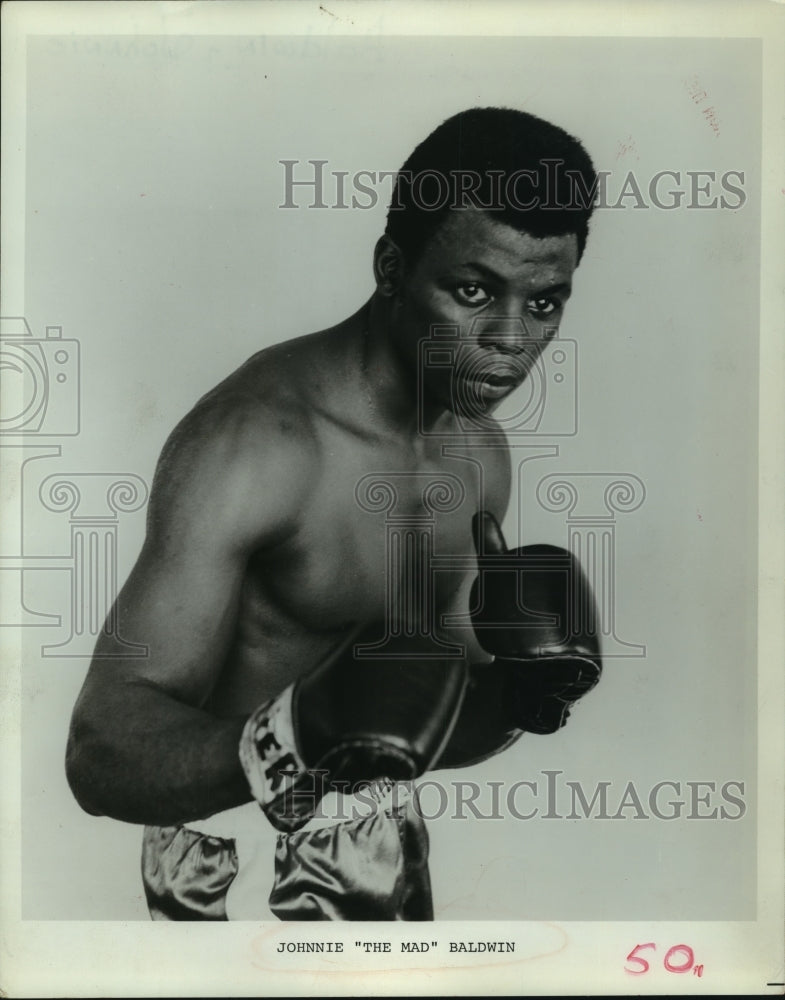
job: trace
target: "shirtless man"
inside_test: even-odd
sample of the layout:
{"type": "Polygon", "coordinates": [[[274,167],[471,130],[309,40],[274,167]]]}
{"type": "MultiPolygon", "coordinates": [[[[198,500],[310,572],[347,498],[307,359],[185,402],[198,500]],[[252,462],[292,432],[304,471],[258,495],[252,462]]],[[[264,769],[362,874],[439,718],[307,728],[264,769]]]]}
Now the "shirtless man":
{"type": "Polygon", "coordinates": [[[357,313],[335,327],[261,351],[199,401],[167,440],[155,476],[143,549],[116,605],[123,639],[148,646],[147,658],[110,659],[112,638],[102,635],[72,719],[67,756],[67,776],[78,802],[89,812],[146,825],[143,873],[152,915],[162,919],[225,919],[234,915],[226,897],[245,871],[239,835],[221,838],[198,830],[204,818],[253,810],[252,824],[266,824],[255,798],[279,833],[276,878],[280,916],[428,918],[427,839],[409,804],[390,806],[383,794],[390,784],[373,786],[384,830],[337,824],[346,843],[336,852],[335,826],[302,832],[310,813],[293,818],[280,801],[282,775],[316,767],[331,779],[410,779],[435,766],[460,766],[501,751],[526,730],[549,732],[564,724],[568,706],[595,684],[600,671],[597,638],[563,628],[569,595],[586,588],[578,566],[566,553],[548,550],[569,578],[533,569],[526,605],[561,619],[560,629],[515,630],[515,619],[525,617],[516,594],[516,572],[469,597],[477,572],[473,557],[523,559],[527,550],[507,555],[498,528],[508,503],[510,470],[508,446],[489,413],[517,388],[559,324],[586,239],[590,212],[574,195],[595,182],[591,162],[580,144],[560,129],[520,111],[475,109],[450,118],[417,148],[400,172],[387,226],[374,252],[375,292],[357,313]],[[358,486],[371,472],[394,482],[396,513],[416,520],[429,510],[422,488],[429,482],[460,482],[463,497],[431,519],[432,552],[456,560],[420,583],[433,588],[429,621],[414,621],[417,642],[392,620],[390,595],[415,589],[424,564],[413,557],[390,561],[385,512],[359,502],[358,486]],[[334,898],[315,912],[303,901],[320,893],[295,881],[324,854],[325,835],[334,854],[355,849],[374,857],[377,873],[356,900],[334,898]],[[422,367],[420,342],[446,329],[454,363],[422,367]],[[436,210],[423,171],[453,180],[453,197],[436,210]],[[358,658],[357,647],[386,637],[386,658],[358,658]],[[424,633],[445,649],[443,657],[417,656],[424,633]],[[510,627],[484,630],[478,600],[494,620],[510,627]],[[475,628],[465,624],[471,602],[475,628]]]}

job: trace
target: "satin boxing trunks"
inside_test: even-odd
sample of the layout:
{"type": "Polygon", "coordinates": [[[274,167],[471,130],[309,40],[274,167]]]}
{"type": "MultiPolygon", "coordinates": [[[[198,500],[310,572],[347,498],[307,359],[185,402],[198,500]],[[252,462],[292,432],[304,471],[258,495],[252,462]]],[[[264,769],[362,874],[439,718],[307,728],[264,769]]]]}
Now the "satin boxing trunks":
{"type": "Polygon", "coordinates": [[[142,874],[149,911],[154,920],[333,920],[433,920],[433,910],[428,862],[428,834],[417,806],[416,794],[410,785],[378,781],[361,796],[327,794],[316,816],[294,833],[276,832],[255,802],[185,825],[143,829],[142,874]]]}

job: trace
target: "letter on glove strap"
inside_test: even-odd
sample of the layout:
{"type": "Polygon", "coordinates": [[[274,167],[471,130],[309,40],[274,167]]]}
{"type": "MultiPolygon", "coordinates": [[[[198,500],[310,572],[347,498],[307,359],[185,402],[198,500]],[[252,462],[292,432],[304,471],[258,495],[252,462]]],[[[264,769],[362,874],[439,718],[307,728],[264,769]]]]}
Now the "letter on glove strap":
{"type": "Polygon", "coordinates": [[[460,657],[419,661],[411,647],[400,641],[400,658],[357,660],[353,655],[358,636],[284,691],[281,695],[257,709],[247,722],[240,743],[240,757],[252,793],[277,829],[293,831],[307,821],[330,783],[355,784],[381,778],[405,780],[419,776],[432,765],[449,738],[464,696],[468,672],[467,663],[460,657]]]}

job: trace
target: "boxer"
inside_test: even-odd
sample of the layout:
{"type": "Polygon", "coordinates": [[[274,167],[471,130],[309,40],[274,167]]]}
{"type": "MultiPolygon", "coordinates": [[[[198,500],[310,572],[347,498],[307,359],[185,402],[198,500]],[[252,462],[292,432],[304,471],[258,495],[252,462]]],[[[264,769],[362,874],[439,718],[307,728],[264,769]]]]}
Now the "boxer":
{"type": "Polygon", "coordinates": [[[518,110],[487,108],[464,111],[443,123],[415,149],[398,176],[385,232],[375,246],[373,295],[356,313],[336,326],[260,351],[199,401],[168,438],[155,472],[144,545],[112,613],[120,635],[149,649],[146,658],[122,658],[108,628],[101,637],[72,717],[66,759],[68,781],[87,812],[144,825],[143,876],[152,917],[160,919],[229,919],[260,915],[267,904],[262,829],[275,837],[275,871],[269,907],[284,919],[430,919],[433,914],[427,870],[427,837],[409,782],[432,767],[458,767],[502,751],[526,731],[549,733],[564,725],[571,705],[596,684],[600,669],[597,642],[569,622],[569,596],[587,585],[570,554],[526,548],[508,552],[498,527],[510,497],[510,450],[491,413],[520,385],[559,325],[586,241],[591,210],[575,193],[592,190],[597,177],[582,144],[556,126],[518,110]],[[391,561],[384,513],[358,503],[357,487],[371,473],[394,484],[395,516],[423,524],[424,483],[460,483],[460,494],[449,509],[428,508],[431,551],[460,559],[424,580],[428,565],[408,552],[391,561]],[[421,345],[437,329],[450,364],[422,365],[421,345]],[[459,177],[446,203],[435,207],[426,180],[459,177]],[[331,821],[319,810],[346,794],[354,812],[331,821]],[[433,584],[432,600],[413,612],[406,597],[433,584]],[[421,636],[431,636],[443,654],[422,649],[421,636]],[[382,642],[384,658],[359,655],[382,642]]]}

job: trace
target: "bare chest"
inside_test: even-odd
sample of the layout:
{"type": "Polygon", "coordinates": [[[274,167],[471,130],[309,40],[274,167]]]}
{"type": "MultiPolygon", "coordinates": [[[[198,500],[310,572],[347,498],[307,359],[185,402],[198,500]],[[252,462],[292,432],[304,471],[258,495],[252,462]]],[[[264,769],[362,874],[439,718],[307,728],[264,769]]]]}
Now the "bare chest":
{"type": "Polygon", "coordinates": [[[476,571],[471,521],[485,494],[490,470],[474,457],[443,455],[440,447],[418,452],[349,447],[338,441],[315,471],[313,488],[299,513],[297,533],[274,551],[257,553],[249,562],[242,590],[236,640],[220,701],[237,710],[276,693],[344,641],[352,628],[368,625],[390,628],[409,635],[438,633],[465,647],[471,656],[480,653],[467,617],[469,593],[476,571]]]}
{"type": "Polygon", "coordinates": [[[379,462],[375,469],[372,455],[354,456],[323,470],[307,507],[302,513],[298,534],[274,558],[260,558],[251,568],[247,592],[257,598],[260,613],[269,602],[311,631],[331,630],[352,622],[405,618],[413,625],[421,625],[420,618],[451,608],[475,561],[470,525],[481,496],[480,471],[470,462],[431,456],[414,461],[379,462]]]}

